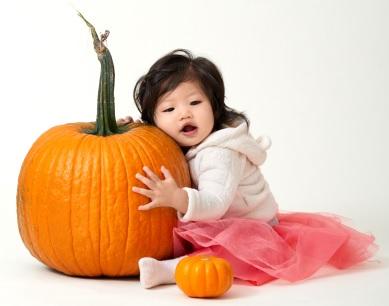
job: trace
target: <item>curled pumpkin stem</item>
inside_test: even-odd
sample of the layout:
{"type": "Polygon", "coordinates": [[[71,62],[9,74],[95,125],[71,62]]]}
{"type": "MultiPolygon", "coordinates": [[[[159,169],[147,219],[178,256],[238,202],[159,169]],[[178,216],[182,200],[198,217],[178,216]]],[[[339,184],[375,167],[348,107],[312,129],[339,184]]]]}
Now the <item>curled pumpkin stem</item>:
{"type": "Polygon", "coordinates": [[[106,48],[103,42],[108,38],[109,32],[107,29],[104,34],[101,35],[101,39],[102,37],[101,41],[98,36],[94,26],[79,12],[78,11],[78,16],[82,18],[86,24],[90,29],[93,39],[94,46],[95,50],[98,55],[104,53],[104,52],[106,48]]]}
{"type": "Polygon", "coordinates": [[[101,136],[107,136],[123,132],[122,129],[118,128],[115,117],[114,92],[115,74],[113,62],[111,55],[108,49],[104,44],[108,37],[110,32],[107,29],[100,39],[97,34],[95,28],[79,11],[78,14],[84,21],[90,30],[93,38],[93,44],[99,60],[101,64],[101,69],[99,85],[98,97],[97,114],[95,128],[92,130],[85,130],[86,133],[101,136]]]}
{"type": "Polygon", "coordinates": [[[104,44],[102,43],[106,40],[107,40],[108,37],[110,33],[110,31],[106,30],[105,29],[105,33],[101,34],[100,37],[100,48],[102,51],[105,47],[106,48],[104,44]]]}

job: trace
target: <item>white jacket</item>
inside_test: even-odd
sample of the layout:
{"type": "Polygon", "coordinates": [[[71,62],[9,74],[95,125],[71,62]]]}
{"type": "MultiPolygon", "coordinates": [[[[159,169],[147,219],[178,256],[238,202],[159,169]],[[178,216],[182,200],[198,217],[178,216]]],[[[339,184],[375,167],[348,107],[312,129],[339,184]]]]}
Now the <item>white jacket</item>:
{"type": "Polygon", "coordinates": [[[271,145],[270,139],[266,137],[261,137],[256,140],[248,133],[247,123],[243,122],[236,127],[227,127],[211,134],[199,145],[190,149],[185,155],[189,164],[193,188],[184,188],[188,195],[189,200],[187,213],[183,214],[178,212],[178,218],[182,221],[200,221],[213,220],[230,217],[254,218],[269,221],[275,216],[278,210],[278,206],[260,170],[259,166],[263,164],[266,158],[266,151],[271,145]]]}

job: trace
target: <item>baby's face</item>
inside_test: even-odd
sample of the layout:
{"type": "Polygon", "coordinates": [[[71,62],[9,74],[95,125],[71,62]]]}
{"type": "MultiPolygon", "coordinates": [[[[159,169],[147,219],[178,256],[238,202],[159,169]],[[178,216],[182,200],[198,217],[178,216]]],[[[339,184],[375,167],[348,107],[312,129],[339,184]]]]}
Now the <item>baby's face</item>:
{"type": "Polygon", "coordinates": [[[167,134],[171,137],[182,147],[189,147],[194,146],[202,142],[212,131],[214,124],[214,118],[212,108],[209,100],[202,90],[199,84],[194,81],[187,81],[178,85],[177,88],[167,93],[159,98],[155,111],[154,119],[156,126],[163,130],[167,134]]]}

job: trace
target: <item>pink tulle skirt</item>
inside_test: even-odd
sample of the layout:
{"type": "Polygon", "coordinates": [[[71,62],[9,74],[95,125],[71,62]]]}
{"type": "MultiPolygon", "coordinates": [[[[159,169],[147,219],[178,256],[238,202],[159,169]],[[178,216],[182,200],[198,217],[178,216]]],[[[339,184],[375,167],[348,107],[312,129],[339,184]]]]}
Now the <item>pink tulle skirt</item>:
{"type": "Polygon", "coordinates": [[[229,261],[233,269],[234,277],[258,285],[263,284],[275,279],[282,279],[292,282],[304,279],[312,275],[321,267],[328,264],[340,269],[344,269],[366,260],[373,255],[377,248],[372,235],[362,233],[343,224],[339,217],[330,214],[308,213],[281,213],[277,215],[278,224],[272,225],[263,221],[252,219],[230,218],[213,221],[180,222],[173,232],[175,257],[187,254],[196,254],[203,253],[222,257],[229,261]]]}

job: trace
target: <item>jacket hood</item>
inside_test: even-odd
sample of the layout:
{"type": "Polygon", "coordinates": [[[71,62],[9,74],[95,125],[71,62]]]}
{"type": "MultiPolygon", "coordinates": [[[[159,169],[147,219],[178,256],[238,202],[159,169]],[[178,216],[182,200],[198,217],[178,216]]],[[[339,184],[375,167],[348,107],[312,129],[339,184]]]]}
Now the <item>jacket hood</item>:
{"type": "Polygon", "coordinates": [[[265,136],[261,136],[256,139],[250,135],[246,122],[241,122],[237,127],[226,127],[211,134],[198,145],[189,149],[185,156],[188,161],[196,156],[197,153],[206,148],[213,147],[228,148],[244,155],[254,164],[259,166],[263,164],[266,159],[266,151],[271,147],[271,141],[269,137],[265,136]]]}

